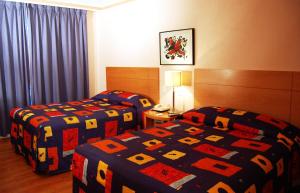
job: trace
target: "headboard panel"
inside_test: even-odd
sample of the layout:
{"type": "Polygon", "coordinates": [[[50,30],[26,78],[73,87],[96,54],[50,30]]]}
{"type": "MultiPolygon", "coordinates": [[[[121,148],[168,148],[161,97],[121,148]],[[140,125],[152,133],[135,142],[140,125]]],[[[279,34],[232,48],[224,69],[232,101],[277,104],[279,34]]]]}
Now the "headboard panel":
{"type": "Polygon", "coordinates": [[[268,114],[290,122],[300,127],[300,115],[299,117],[300,109],[300,73],[295,72],[273,71],[240,70],[217,69],[195,69],[195,107],[208,106],[220,106],[231,107],[241,109],[268,114]]]}
{"type": "Polygon", "coordinates": [[[300,126],[300,72],[295,72],[293,78],[292,98],[291,111],[291,122],[298,126],[300,126]]]}
{"type": "Polygon", "coordinates": [[[152,99],[154,102],[159,103],[159,68],[127,67],[106,67],[106,78],[107,90],[122,90],[136,93],[144,95],[152,99]]]}

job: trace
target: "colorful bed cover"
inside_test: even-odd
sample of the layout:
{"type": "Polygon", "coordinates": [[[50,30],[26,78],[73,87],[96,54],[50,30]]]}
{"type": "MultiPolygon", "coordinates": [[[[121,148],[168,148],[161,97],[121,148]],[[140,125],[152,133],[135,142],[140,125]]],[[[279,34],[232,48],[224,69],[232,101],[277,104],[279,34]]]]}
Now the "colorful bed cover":
{"type": "MultiPolygon", "coordinates": [[[[185,114],[186,119],[169,122],[156,127],[127,133],[91,144],[80,145],[76,149],[73,159],[73,193],[90,193],[94,192],[117,193],[199,193],[203,192],[216,193],[223,193],[244,192],[248,193],[261,192],[281,192],[288,189],[288,171],[291,152],[294,147],[294,141],[279,132],[276,138],[263,134],[260,130],[237,123],[240,129],[229,129],[231,119],[218,115],[213,118],[215,125],[203,125],[204,117],[201,113],[189,112],[185,114]]],[[[273,122],[282,126],[284,122],[273,122]]]]}
{"type": "MultiPolygon", "coordinates": [[[[127,130],[134,130],[140,127],[141,112],[152,107],[152,103],[144,98],[148,103],[143,106],[138,108],[132,104],[129,105],[119,104],[115,101],[111,102],[109,98],[101,99],[94,98],[85,100],[62,103],[43,105],[37,105],[21,108],[16,108],[12,110],[10,115],[12,119],[11,136],[11,143],[15,145],[16,151],[25,156],[35,171],[39,172],[54,173],[58,173],[69,170],[72,162],[72,156],[77,145],[85,143],[90,143],[108,137],[114,136],[123,133],[127,130]]],[[[135,96],[139,99],[139,96],[131,94],[130,96],[135,96]]],[[[118,95],[122,92],[118,90],[118,95]]]]}

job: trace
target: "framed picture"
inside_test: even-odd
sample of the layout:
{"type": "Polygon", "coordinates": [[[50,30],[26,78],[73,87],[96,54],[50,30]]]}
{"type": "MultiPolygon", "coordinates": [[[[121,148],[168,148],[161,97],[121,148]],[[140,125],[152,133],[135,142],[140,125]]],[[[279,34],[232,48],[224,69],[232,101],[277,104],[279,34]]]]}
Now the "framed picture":
{"type": "Polygon", "coordinates": [[[163,65],[194,65],[194,30],[195,29],[191,28],[189,29],[185,29],[169,31],[161,32],[159,33],[160,39],[160,64],[163,65]]]}

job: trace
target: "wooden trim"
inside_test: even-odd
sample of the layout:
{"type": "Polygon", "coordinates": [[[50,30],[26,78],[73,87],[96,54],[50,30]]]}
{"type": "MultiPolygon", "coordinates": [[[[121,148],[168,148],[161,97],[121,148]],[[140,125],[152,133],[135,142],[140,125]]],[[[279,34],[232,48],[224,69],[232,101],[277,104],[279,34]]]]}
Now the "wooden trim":
{"type": "Polygon", "coordinates": [[[195,69],[195,85],[194,89],[195,97],[195,107],[208,106],[221,106],[230,107],[268,114],[273,116],[290,122],[300,127],[300,116],[299,118],[300,110],[300,72],[274,71],[241,70],[215,69],[195,69]]]}
{"type": "Polygon", "coordinates": [[[107,90],[123,90],[140,94],[144,95],[152,99],[154,102],[159,103],[159,68],[154,68],[132,67],[106,67],[106,78],[107,90]]]}
{"type": "Polygon", "coordinates": [[[201,83],[219,85],[241,86],[242,87],[264,88],[271,89],[280,89],[291,90],[292,72],[265,71],[247,70],[241,70],[219,69],[215,70],[209,69],[195,69],[195,83],[201,83]]]}
{"type": "Polygon", "coordinates": [[[293,87],[292,87],[294,91],[300,91],[300,72],[294,72],[293,75],[293,87]]]}
{"type": "Polygon", "coordinates": [[[294,91],[292,94],[291,112],[291,123],[296,124],[294,125],[300,126],[300,91],[294,91]]]}

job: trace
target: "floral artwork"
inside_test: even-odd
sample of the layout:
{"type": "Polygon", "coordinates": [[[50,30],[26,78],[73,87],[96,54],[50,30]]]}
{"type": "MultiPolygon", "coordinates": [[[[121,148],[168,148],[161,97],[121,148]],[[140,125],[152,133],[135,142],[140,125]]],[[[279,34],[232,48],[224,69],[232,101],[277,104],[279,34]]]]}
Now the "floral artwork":
{"type": "Polygon", "coordinates": [[[160,60],[162,65],[173,64],[189,64],[193,65],[194,63],[194,57],[193,48],[194,50],[193,34],[194,30],[192,29],[187,29],[185,30],[178,30],[174,31],[162,32],[160,34],[160,60]]]}
{"type": "Polygon", "coordinates": [[[174,60],[177,57],[184,58],[186,57],[186,53],[185,48],[187,44],[187,39],[181,36],[179,37],[173,36],[175,37],[166,37],[165,40],[164,52],[166,53],[165,57],[168,59],[174,60]]]}

